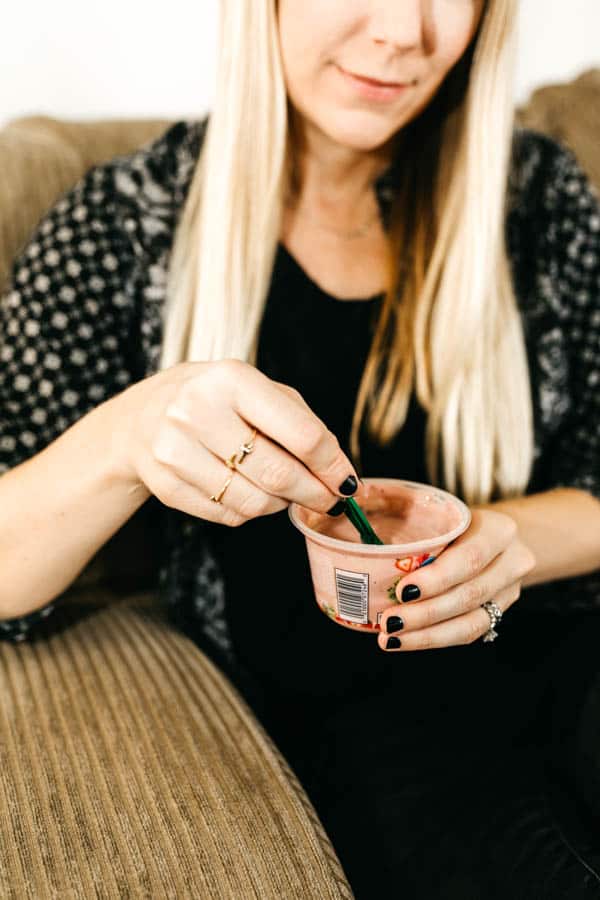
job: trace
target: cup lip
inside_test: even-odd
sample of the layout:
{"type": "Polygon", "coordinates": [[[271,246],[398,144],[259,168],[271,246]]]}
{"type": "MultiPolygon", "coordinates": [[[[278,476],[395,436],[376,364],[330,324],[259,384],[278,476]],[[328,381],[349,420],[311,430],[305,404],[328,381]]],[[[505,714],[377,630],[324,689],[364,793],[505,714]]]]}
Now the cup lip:
{"type": "Polygon", "coordinates": [[[342,550],[346,553],[351,553],[369,556],[386,556],[413,555],[435,547],[446,546],[468,529],[472,519],[471,510],[460,498],[434,485],[404,479],[377,477],[364,477],[363,482],[376,484],[392,482],[396,484],[403,484],[426,489],[442,495],[458,506],[461,516],[461,521],[455,528],[444,534],[422,541],[417,541],[400,544],[365,544],[346,541],[326,535],[311,528],[299,519],[297,510],[301,505],[293,501],[288,507],[288,515],[292,523],[303,533],[305,537],[332,549],[342,550]]]}

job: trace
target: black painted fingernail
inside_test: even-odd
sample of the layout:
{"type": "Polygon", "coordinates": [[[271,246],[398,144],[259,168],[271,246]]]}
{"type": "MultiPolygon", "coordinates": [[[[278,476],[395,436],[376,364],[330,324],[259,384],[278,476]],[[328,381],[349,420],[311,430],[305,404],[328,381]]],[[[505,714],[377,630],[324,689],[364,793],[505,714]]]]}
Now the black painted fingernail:
{"type": "Polygon", "coordinates": [[[389,616],[386,622],[386,629],[387,633],[399,631],[399,630],[403,629],[404,625],[402,618],[395,616],[389,616]]]}
{"type": "Polygon", "coordinates": [[[394,636],[389,637],[386,645],[386,649],[396,649],[400,647],[401,643],[400,639],[394,636]]]}
{"type": "Polygon", "coordinates": [[[421,595],[420,589],[415,585],[406,585],[402,591],[402,601],[404,602],[413,600],[418,599],[421,595]]]}
{"type": "Polygon", "coordinates": [[[348,496],[356,492],[358,487],[357,481],[355,477],[351,475],[340,485],[339,489],[340,493],[348,496]]]}
{"type": "Polygon", "coordinates": [[[345,506],[345,500],[339,500],[333,505],[331,509],[327,511],[327,514],[331,516],[337,516],[343,513],[345,506]]]}

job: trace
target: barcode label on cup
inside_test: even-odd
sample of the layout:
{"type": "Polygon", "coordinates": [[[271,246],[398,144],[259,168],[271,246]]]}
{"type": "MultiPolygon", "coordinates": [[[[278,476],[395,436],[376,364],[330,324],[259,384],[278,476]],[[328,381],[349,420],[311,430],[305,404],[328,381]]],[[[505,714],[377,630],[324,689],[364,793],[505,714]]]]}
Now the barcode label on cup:
{"type": "Polygon", "coordinates": [[[335,574],[338,612],[339,616],[353,622],[368,624],[369,577],[367,573],[359,573],[335,568],[335,574]]]}

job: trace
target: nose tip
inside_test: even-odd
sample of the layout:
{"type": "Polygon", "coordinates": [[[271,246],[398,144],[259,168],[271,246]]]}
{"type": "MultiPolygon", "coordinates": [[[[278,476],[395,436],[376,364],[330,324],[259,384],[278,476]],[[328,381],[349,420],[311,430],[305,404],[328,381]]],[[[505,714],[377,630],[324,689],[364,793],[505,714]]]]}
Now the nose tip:
{"type": "Polygon", "coordinates": [[[421,46],[423,42],[423,16],[420,0],[409,1],[394,5],[394,10],[390,11],[388,3],[378,14],[373,16],[370,29],[373,42],[379,45],[391,45],[396,48],[406,50],[421,46]]]}

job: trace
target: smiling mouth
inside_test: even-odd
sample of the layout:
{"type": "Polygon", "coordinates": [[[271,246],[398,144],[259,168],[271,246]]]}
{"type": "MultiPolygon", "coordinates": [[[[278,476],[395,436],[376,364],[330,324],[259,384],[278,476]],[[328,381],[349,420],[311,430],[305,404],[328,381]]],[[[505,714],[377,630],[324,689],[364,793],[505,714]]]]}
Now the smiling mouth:
{"type": "Polygon", "coordinates": [[[406,87],[415,83],[414,81],[410,82],[393,82],[380,80],[346,70],[340,66],[341,71],[350,76],[358,80],[375,87],[392,88],[406,87]]]}

